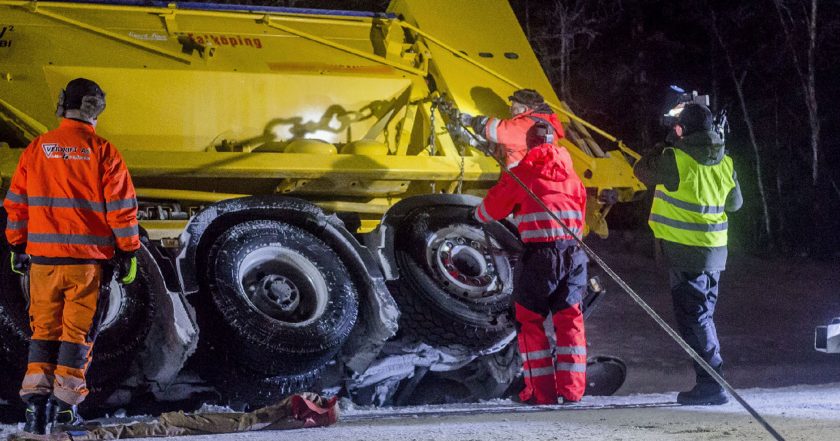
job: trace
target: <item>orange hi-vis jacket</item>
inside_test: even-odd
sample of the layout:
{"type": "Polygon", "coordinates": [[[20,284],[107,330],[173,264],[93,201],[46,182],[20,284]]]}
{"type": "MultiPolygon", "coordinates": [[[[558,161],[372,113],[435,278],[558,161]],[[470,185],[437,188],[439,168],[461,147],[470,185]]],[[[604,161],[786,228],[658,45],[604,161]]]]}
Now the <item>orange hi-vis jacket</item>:
{"type": "Polygon", "coordinates": [[[9,243],[13,245],[27,243],[26,252],[34,256],[46,257],[105,260],[113,257],[116,247],[124,251],[134,251],[140,247],[138,230],[136,193],[124,161],[119,153],[111,143],[96,134],[93,125],[71,119],[63,119],[59,127],[34,139],[22,154],[4,203],[8,216],[6,234],[9,243]]]}
{"type": "Polygon", "coordinates": [[[527,133],[540,119],[547,122],[553,127],[555,143],[564,136],[564,130],[556,114],[530,111],[512,117],[508,119],[503,119],[492,117],[487,120],[483,134],[487,140],[494,143],[501,144],[505,165],[509,168],[516,166],[525,156],[528,152],[527,141],[527,133]]]}

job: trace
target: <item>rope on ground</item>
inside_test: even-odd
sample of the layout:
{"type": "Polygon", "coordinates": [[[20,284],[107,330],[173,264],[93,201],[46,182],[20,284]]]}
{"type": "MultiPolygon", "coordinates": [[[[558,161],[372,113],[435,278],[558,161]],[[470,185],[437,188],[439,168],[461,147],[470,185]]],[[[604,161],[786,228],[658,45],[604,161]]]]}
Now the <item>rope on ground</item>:
{"type": "MultiPolygon", "coordinates": [[[[785,441],[783,437],[750,405],[692,348],[688,345],[682,337],[673,329],[616,273],[577,235],[569,229],[557,215],[512,172],[497,158],[490,156],[495,159],[503,172],[511,176],[524,191],[548,214],[561,226],[565,233],[571,235],[587,254],[669,335],[696,362],[721,386],[742,405],[756,421],[778,441],[785,441]]],[[[479,142],[483,141],[461,124],[462,129],[479,142]]]]}

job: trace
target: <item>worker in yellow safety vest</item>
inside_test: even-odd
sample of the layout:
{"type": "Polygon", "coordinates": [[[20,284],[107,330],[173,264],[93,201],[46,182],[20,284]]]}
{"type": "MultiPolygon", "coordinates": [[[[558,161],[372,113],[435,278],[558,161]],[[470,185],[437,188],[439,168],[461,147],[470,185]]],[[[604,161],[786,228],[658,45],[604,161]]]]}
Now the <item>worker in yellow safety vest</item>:
{"type": "MultiPolygon", "coordinates": [[[[655,186],[654,198],[649,219],[649,224],[668,265],[673,306],[680,333],[685,341],[720,375],[723,362],[713,316],[718,297],[720,273],[726,268],[727,251],[728,212],[736,211],[741,207],[743,200],[732,160],[725,152],[722,140],[713,128],[713,119],[710,110],[702,104],[688,104],[682,111],[670,137],[675,140],[661,152],[641,158],[634,168],[635,176],[649,187],[655,186]]],[[[678,393],[677,402],[686,405],[717,405],[729,402],[723,388],[695,362],[696,384],[691,390],[678,393]]]]}

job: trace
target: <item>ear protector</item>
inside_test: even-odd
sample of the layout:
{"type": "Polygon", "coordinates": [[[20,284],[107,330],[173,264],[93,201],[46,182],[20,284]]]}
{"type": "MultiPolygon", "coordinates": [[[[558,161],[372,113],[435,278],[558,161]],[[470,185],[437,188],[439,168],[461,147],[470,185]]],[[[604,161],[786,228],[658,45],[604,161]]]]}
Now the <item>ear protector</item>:
{"type": "Polygon", "coordinates": [[[58,117],[64,117],[66,110],[64,106],[65,105],[66,93],[65,89],[62,89],[59,95],[56,109],[55,114],[58,117]]]}

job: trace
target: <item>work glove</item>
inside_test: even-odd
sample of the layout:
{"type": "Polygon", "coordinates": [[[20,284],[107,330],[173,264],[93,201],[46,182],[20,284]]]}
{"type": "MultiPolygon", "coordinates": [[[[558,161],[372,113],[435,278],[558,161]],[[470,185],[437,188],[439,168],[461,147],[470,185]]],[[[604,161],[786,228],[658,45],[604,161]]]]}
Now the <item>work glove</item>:
{"type": "Polygon", "coordinates": [[[477,224],[481,223],[481,222],[476,215],[476,208],[474,207],[468,210],[465,217],[463,219],[464,222],[468,224],[477,224]]]}
{"type": "Polygon", "coordinates": [[[26,243],[15,245],[10,246],[11,250],[10,255],[11,270],[22,277],[29,268],[30,262],[30,256],[25,253],[26,243]]]}
{"type": "Polygon", "coordinates": [[[458,116],[459,121],[462,125],[467,127],[471,127],[472,124],[475,117],[467,113],[460,113],[458,116]]]}
{"type": "Polygon", "coordinates": [[[137,259],[134,251],[129,252],[118,250],[115,255],[114,259],[116,275],[119,282],[124,285],[129,285],[134,282],[137,272],[137,259]]]}

